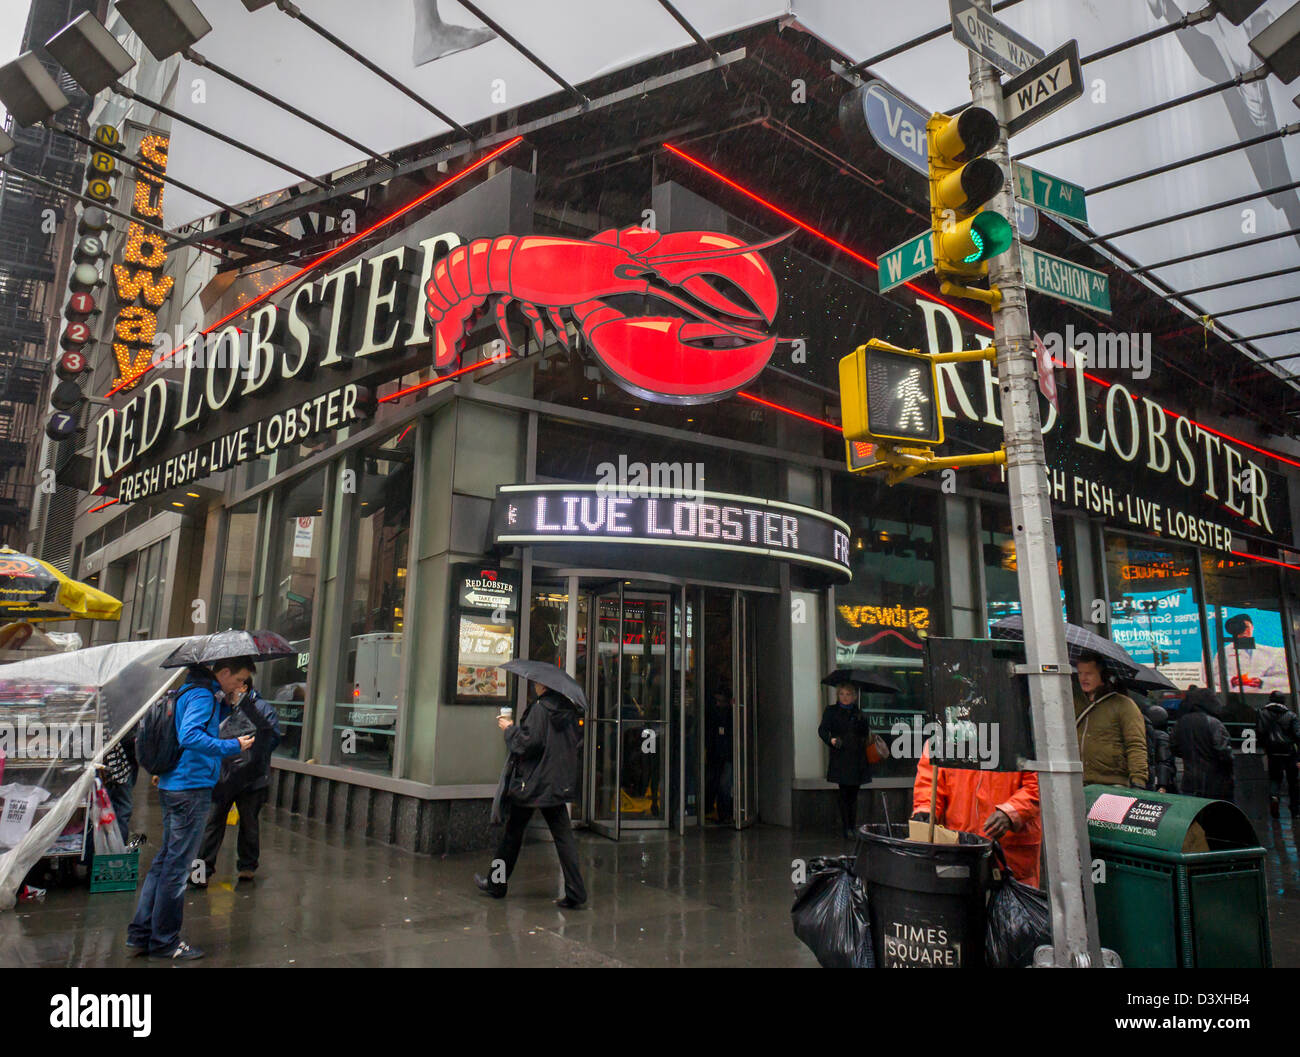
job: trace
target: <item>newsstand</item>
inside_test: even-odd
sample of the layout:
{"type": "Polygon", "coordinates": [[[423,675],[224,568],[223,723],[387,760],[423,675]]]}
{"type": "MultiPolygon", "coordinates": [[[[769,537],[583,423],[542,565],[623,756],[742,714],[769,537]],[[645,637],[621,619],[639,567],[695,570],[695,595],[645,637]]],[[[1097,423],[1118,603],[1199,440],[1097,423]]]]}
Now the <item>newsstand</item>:
{"type": "Polygon", "coordinates": [[[1271,968],[1271,949],[1263,862],[1265,853],[1246,814],[1229,802],[1090,784],[1085,789],[1100,943],[1118,953],[1125,967],[1271,968]]]}

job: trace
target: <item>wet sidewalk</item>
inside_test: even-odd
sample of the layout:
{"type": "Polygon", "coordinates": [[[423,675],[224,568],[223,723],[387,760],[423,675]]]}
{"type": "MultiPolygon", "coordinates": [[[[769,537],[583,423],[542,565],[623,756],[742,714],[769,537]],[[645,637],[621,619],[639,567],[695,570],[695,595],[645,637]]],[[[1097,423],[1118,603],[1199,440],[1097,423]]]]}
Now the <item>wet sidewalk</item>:
{"type": "MultiPolygon", "coordinates": [[[[526,843],[507,900],[491,900],[473,889],[472,874],[486,865],[487,856],[476,852],[432,859],[373,841],[327,835],[323,825],[269,806],[262,815],[262,864],[256,883],[235,884],[233,828],[229,830],[210,888],[187,892],[183,937],[209,953],[193,966],[666,967],[723,966],[816,967],[814,956],[793,936],[790,922],[791,860],[841,851],[836,838],[796,837],[787,829],[759,826],[744,831],[708,830],[680,837],[657,835],[616,843],[582,831],[577,838],[591,903],[584,911],[560,911],[551,901],[562,894],[558,863],[549,843],[526,843]]],[[[91,894],[83,888],[50,889],[45,903],[20,904],[16,912],[0,914],[0,966],[126,967],[146,971],[167,968],[168,964],[128,957],[122,946],[136,893],[91,894]]],[[[1300,967],[1300,857],[1289,817],[1260,828],[1260,839],[1268,851],[1266,866],[1275,966],[1300,967]]],[[[142,870],[153,855],[160,829],[154,797],[146,796],[132,826],[150,832],[142,870]]]]}
{"type": "MultiPolygon", "coordinates": [[[[187,891],[183,938],[208,952],[195,966],[481,966],[556,967],[815,966],[815,958],[791,933],[791,859],[841,850],[834,840],[794,840],[789,830],[762,826],[741,833],[719,829],[680,838],[660,835],[617,843],[580,830],[577,838],[590,901],[586,910],[562,911],[551,903],[563,893],[558,863],[550,843],[526,843],[505,900],[493,900],[474,889],[472,874],[484,870],[490,856],[480,852],[429,858],[365,839],[330,837],[321,824],[268,806],[262,813],[262,855],[256,883],[235,883],[234,828],[229,828],[210,888],[187,891]]],[[[0,914],[0,965],[167,969],[167,963],[129,957],[122,946],[136,893],[95,894],[83,888],[50,889],[45,903],[19,904],[16,912],[0,914]]],[[[145,796],[131,827],[150,832],[141,870],[154,853],[160,829],[154,797],[145,796]]]]}

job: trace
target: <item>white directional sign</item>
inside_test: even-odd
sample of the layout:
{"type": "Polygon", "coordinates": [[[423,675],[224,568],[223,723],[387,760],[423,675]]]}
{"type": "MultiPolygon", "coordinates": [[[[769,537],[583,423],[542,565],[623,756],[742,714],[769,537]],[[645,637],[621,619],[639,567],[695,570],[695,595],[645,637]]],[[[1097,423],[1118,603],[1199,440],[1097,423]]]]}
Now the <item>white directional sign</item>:
{"type": "Polygon", "coordinates": [[[1004,122],[1009,136],[1030,126],[1083,94],[1083,78],[1079,60],[1077,40],[1071,40],[1028,71],[1004,83],[1002,90],[1004,102],[1004,122]]]}
{"type": "Polygon", "coordinates": [[[972,6],[969,0],[949,0],[954,38],[969,50],[981,56],[1004,73],[1011,76],[1023,73],[1045,57],[1043,50],[988,13],[972,6]]]}

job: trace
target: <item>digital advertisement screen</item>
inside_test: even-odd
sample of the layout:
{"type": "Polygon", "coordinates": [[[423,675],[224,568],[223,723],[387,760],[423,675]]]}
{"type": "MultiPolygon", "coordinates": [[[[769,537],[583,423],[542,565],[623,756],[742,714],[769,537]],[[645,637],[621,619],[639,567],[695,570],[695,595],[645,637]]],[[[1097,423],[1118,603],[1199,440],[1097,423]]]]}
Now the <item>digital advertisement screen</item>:
{"type": "Polygon", "coordinates": [[[457,703],[472,704],[502,704],[507,701],[509,676],[500,666],[514,657],[515,629],[514,624],[493,624],[484,622],[463,612],[460,616],[456,670],[455,699],[457,703]]]}
{"type": "Polygon", "coordinates": [[[1280,613],[1264,609],[1233,606],[1207,607],[1207,625],[1213,647],[1213,664],[1214,686],[1222,693],[1268,694],[1274,691],[1290,693],[1290,682],[1280,613]]]}

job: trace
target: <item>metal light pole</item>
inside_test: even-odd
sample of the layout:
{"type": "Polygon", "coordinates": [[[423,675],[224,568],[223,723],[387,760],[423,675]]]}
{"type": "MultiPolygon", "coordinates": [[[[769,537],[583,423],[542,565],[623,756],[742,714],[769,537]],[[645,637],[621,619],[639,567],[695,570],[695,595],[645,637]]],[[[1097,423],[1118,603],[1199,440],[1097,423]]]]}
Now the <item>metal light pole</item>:
{"type": "MultiPolygon", "coordinates": [[[[989,261],[989,284],[1001,289],[1001,305],[993,314],[1008,478],[1029,683],[1047,870],[1047,883],[1052,915],[1054,963],[1057,967],[1102,966],[1090,872],[1090,859],[1065,631],[1060,612],[1060,587],[1048,481],[1038,406],[1038,384],[1018,241],[1008,251],[989,261]]],[[[995,68],[975,54],[970,55],[972,101],[994,113],[1001,127],[997,145],[986,155],[1004,169],[1004,189],[988,206],[1014,222],[1014,202],[1000,82],[995,68]]],[[[989,11],[989,0],[972,0],[973,5],[989,11]]]]}

